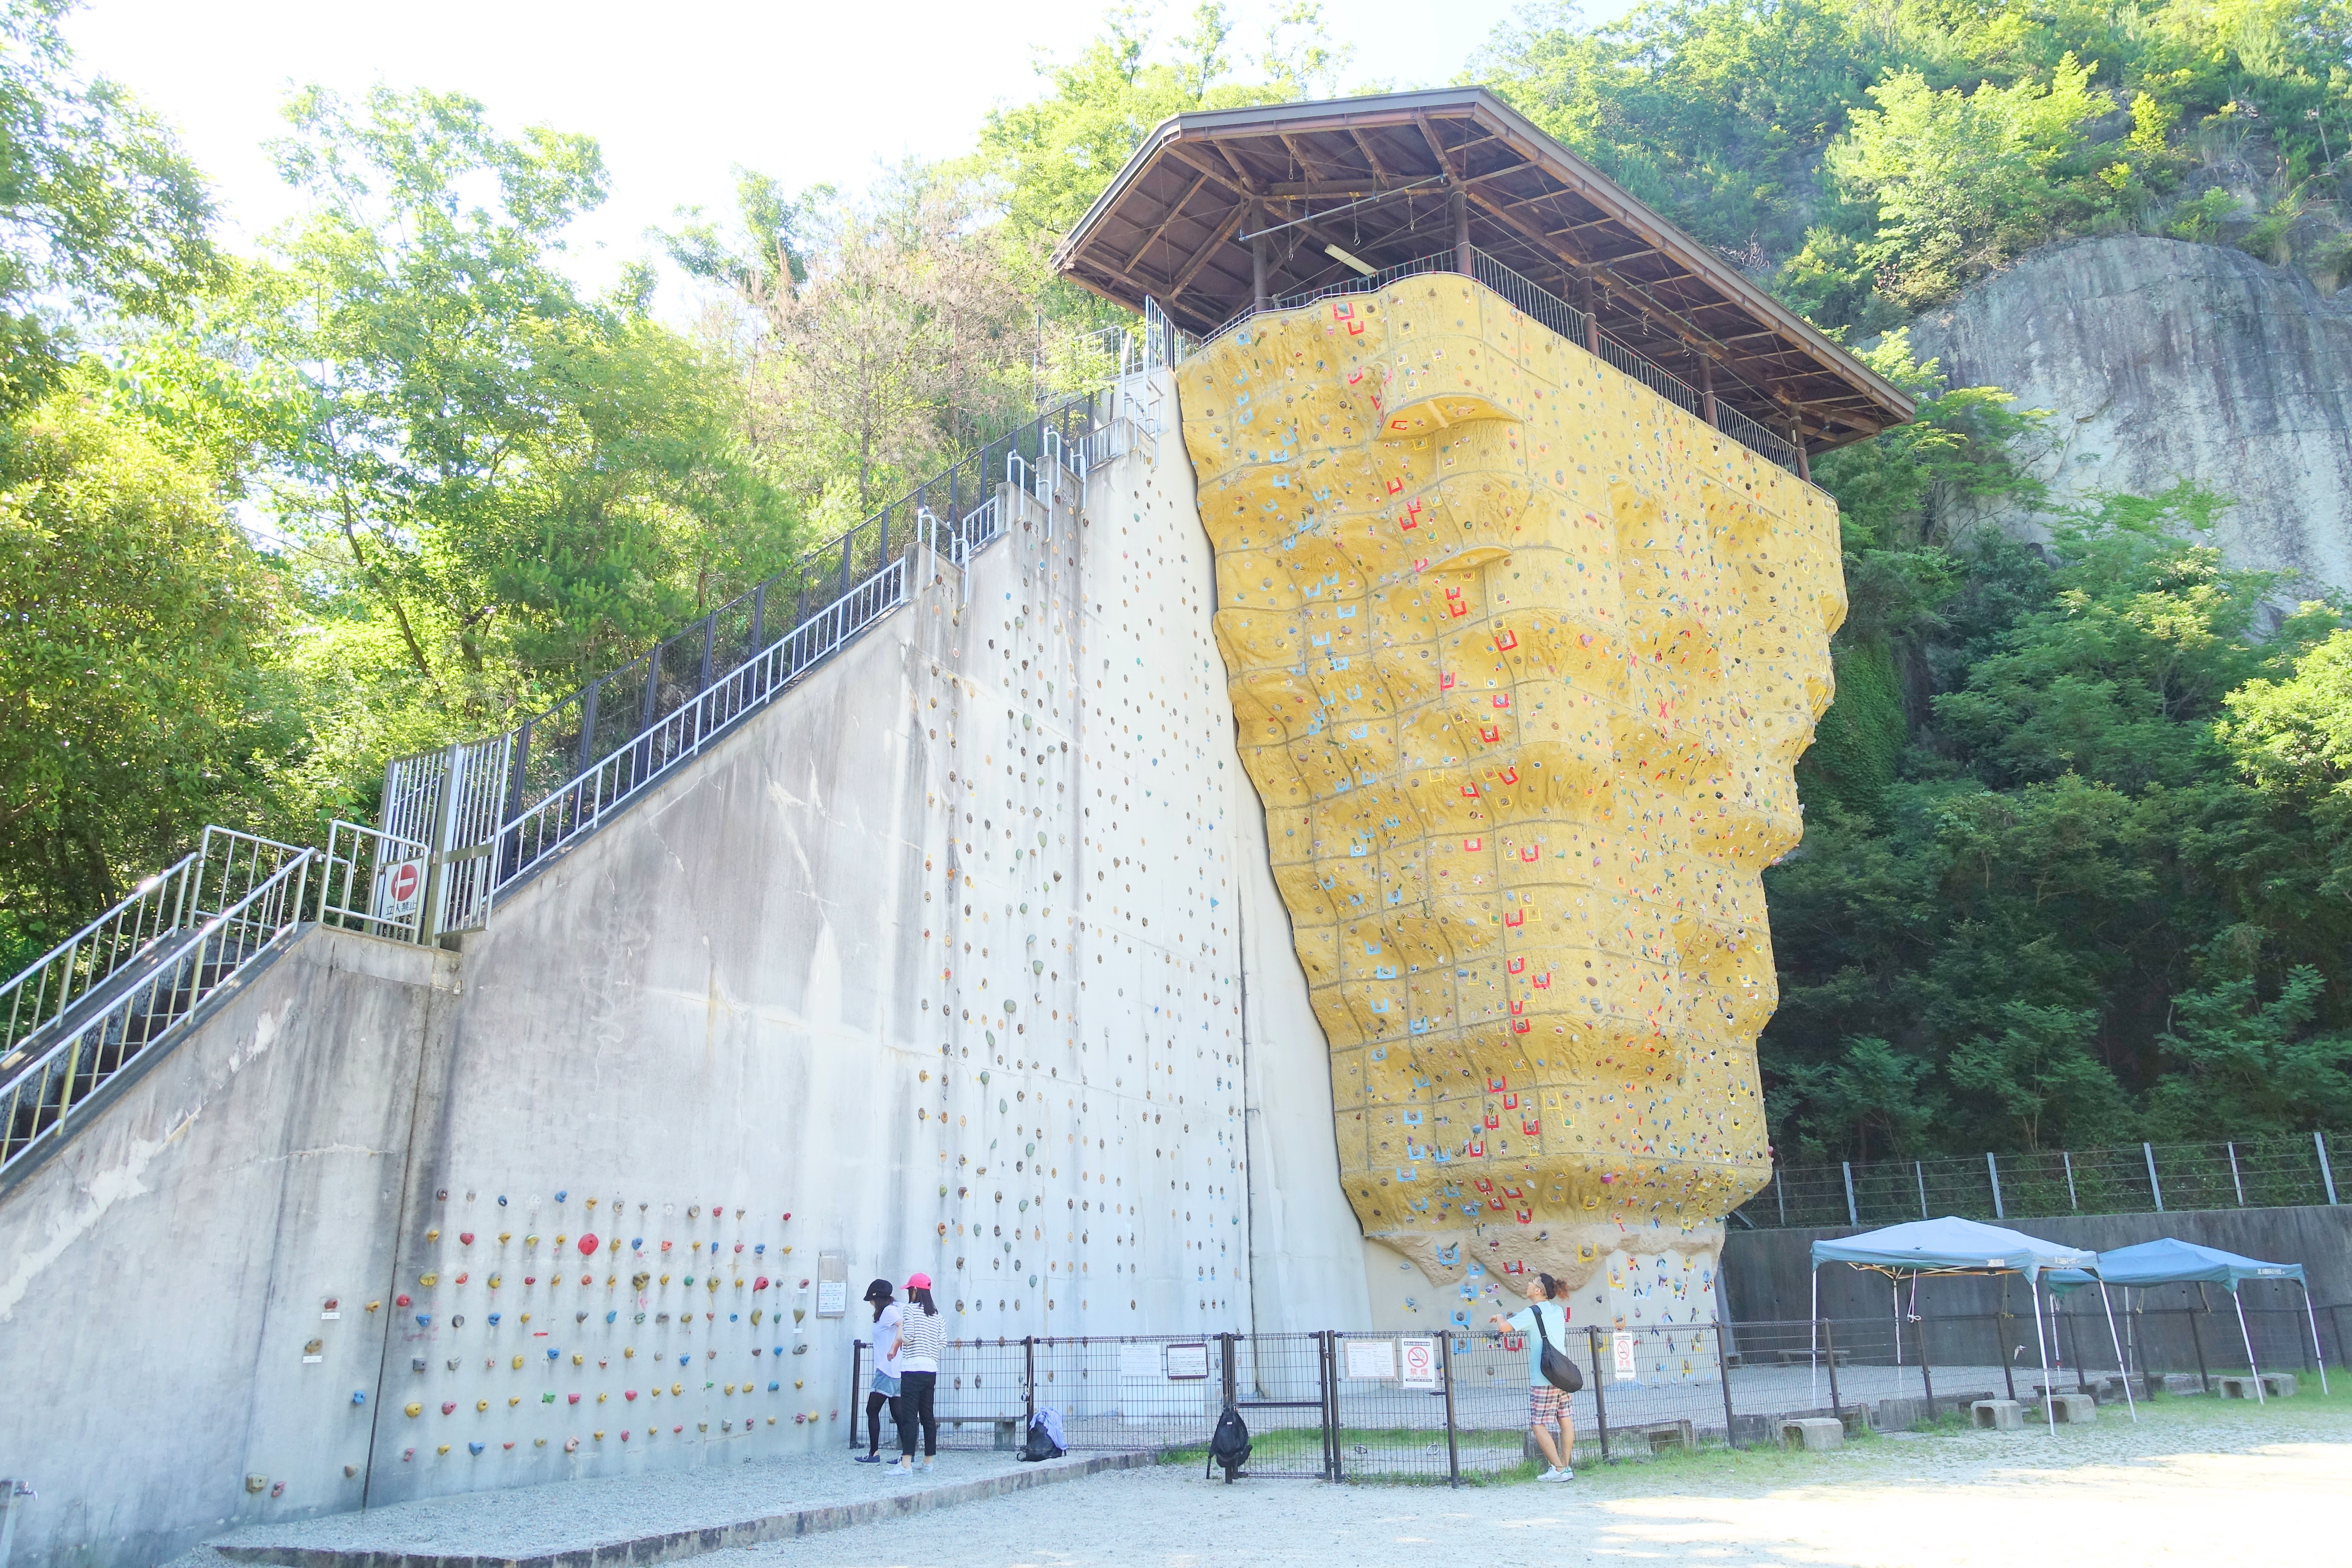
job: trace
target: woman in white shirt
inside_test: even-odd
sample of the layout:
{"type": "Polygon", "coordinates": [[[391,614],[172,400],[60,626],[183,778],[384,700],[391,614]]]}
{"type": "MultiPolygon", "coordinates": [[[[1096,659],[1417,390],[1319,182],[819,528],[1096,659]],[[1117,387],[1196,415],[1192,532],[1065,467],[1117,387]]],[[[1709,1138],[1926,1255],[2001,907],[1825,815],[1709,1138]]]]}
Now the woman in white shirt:
{"type": "Polygon", "coordinates": [[[888,1280],[877,1278],[870,1284],[863,1299],[873,1306],[874,1320],[871,1342],[875,1353],[874,1373],[866,1403],[866,1418],[870,1453],[857,1458],[856,1462],[880,1464],[878,1450],[881,1435],[878,1417],[887,1406],[895,1426],[902,1425],[900,1365],[895,1353],[899,1341],[900,1307],[894,1301],[894,1289],[888,1280]]]}
{"type": "Polygon", "coordinates": [[[919,1426],[924,1442],[923,1470],[929,1471],[935,1463],[938,1423],[933,1410],[940,1354],[944,1343],[944,1323],[932,1299],[929,1276],[919,1272],[910,1275],[906,1283],[906,1304],[899,1311],[897,1348],[900,1381],[899,1422],[903,1456],[898,1468],[903,1473],[912,1473],[919,1426]]]}

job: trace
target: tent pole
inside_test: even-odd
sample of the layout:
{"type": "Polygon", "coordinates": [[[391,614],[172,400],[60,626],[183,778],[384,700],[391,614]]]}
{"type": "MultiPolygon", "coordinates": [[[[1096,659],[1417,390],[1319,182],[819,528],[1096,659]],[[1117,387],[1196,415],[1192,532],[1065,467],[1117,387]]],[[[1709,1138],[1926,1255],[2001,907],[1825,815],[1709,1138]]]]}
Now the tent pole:
{"type": "Polygon", "coordinates": [[[1819,1266],[1815,1265],[1811,1275],[1811,1302],[1809,1336],[1811,1342],[1809,1356],[1810,1378],[1809,1403],[1817,1405],[1822,1339],[1822,1331],[1819,1297],[1819,1266]]]}
{"type": "Polygon", "coordinates": [[[1891,1317],[1894,1342],[1894,1363],[1898,1371],[1902,1364],[1901,1323],[1901,1282],[1899,1273],[1889,1273],[1892,1288],[1891,1317]]]}
{"type": "Polygon", "coordinates": [[[2136,1400],[2131,1388],[2131,1367],[2124,1355],[2122,1344],[2105,1285],[2103,1279],[2100,1283],[2102,1299],[2119,1363],[2120,1372],[2127,1404],[2133,1422],[2137,1422],[2136,1400]]]}
{"type": "Polygon", "coordinates": [[[2306,1304],[2306,1315],[2312,1336],[2315,1362],[2321,1378],[2324,1396],[2328,1391],[2324,1355],[2316,1328],[2315,1314],[2312,1306],[2307,1281],[2299,1281],[2305,1290],[2306,1304]]]}
{"type": "Polygon", "coordinates": [[[2042,1380],[2042,1394],[2049,1433],[2054,1439],[2054,1386],[2050,1374],[2047,1340],[2044,1331],[2037,1274],[2029,1276],[2029,1286],[2036,1319],[2037,1342],[2042,1380]]]}
{"type": "Polygon", "coordinates": [[[2266,1404],[2266,1398],[2239,1294],[2233,1279],[2230,1289],[2248,1357],[2251,1375],[2256,1389],[2258,1404],[2266,1404]]]}

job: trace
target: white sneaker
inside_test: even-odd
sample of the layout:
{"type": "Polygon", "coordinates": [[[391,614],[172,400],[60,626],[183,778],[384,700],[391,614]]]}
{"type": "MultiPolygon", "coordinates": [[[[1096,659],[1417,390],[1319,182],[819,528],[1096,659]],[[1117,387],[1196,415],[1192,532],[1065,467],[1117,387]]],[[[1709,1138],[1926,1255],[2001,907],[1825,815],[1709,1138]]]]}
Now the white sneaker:
{"type": "Polygon", "coordinates": [[[1557,1468],[1547,1468],[1537,1479],[1543,1481],[1551,1481],[1560,1479],[1561,1473],[1557,1468]]]}
{"type": "Polygon", "coordinates": [[[1571,1468],[1563,1467],[1551,1473],[1548,1479],[1564,1482],[1572,1480],[1575,1473],[1571,1468]]]}

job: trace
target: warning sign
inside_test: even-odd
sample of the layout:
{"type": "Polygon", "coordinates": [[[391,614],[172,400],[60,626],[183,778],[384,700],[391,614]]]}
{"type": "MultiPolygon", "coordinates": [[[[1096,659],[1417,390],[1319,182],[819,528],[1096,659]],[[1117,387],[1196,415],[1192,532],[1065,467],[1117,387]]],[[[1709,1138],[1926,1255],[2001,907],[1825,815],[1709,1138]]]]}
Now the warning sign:
{"type": "Polygon", "coordinates": [[[1404,1388],[1433,1390],[1436,1385],[1436,1357],[1435,1342],[1431,1339],[1409,1339],[1401,1340],[1398,1346],[1401,1361],[1400,1384],[1404,1388]]]}
{"type": "Polygon", "coordinates": [[[373,916],[379,920],[404,921],[415,915],[425,880],[426,861],[422,858],[383,864],[377,870],[373,916]]]}
{"type": "Polygon", "coordinates": [[[1612,1335],[1615,1381],[1624,1382],[1638,1381],[1634,1335],[1624,1332],[1618,1332],[1612,1335]]]}

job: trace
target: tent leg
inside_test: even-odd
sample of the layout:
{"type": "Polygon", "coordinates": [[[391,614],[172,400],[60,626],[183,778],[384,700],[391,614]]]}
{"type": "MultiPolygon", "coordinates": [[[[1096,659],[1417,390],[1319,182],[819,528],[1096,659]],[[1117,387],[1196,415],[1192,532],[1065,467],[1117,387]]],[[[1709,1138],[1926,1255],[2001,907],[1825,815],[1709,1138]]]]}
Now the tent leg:
{"type": "Polygon", "coordinates": [[[2321,1379],[2324,1395],[2328,1393],[2324,1354],[2316,1327],[2315,1313],[2313,1309],[2307,1284],[2301,1281],[2305,1289],[2306,1303],[2306,1316],[2312,1337],[2315,1363],[2321,1379]]]}
{"type": "Polygon", "coordinates": [[[1811,1272],[1811,1309],[1810,1317],[1809,1380],[1809,1408],[1817,1407],[1820,1373],[1819,1356],[1821,1346],[1818,1265],[1811,1272]]]}
{"type": "Polygon", "coordinates": [[[2250,1371],[2256,1390],[2258,1404],[2267,1404],[2262,1380],[2251,1342],[2251,1338],[2242,1310],[2242,1303],[2233,1284],[2231,1291],[2248,1357],[2250,1371]]]}
{"type": "Polygon", "coordinates": [[[2042,1392],[2049,1434],[2054,1438],[2054,1385],[2050,1374],[2047,1338],[2045,1334],[2037,1277],[2029,1277],[2029,1286],[2036,1321],[2037,1342],[2042,1381],[2042,1392]]]}
{"type": "Polygon", "coordinates": [[[2131,1389],[2131,1368],[2124,1354],[2122,1343],[2105,1282],[2100,1282],[2103,1303],[2111,1334],[2116,1348],[2128,1409],[2133,1422],[2137,1422],[2136,1399],[2131,1389]]]}

